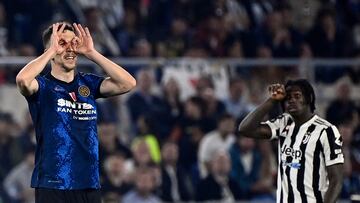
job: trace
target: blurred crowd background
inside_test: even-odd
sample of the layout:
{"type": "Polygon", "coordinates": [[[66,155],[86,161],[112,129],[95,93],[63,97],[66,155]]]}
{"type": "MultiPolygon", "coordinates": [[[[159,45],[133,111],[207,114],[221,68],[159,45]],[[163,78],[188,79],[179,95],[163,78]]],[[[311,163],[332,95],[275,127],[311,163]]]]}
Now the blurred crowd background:
{"type": "MultiPolygon", "coordinates": [[[[360,66],[324,66],[309,67],[305,65],[287,66],[264,65],[257,67],[247,67],[240,64],[231,67],[231,71],[226,71],[225,88],[218,89],[219,77],[209,74],[202,74],[190,81],[193,91],[182,87],[179,77],[165,77],[167,68],[160,64],[135,65],[138,58],[151,58],[155,57],[212,60],[219,58],[244,59],[278,59],[283,58],[311,60],[316,58],[329,59],[360,59],[360,0],[306,0],[296,1],[274,0],[68,0],[0,0],[0,57],[15,56],[36,56],[42,53],[41,32],[50,24],[57,21],[79,22],[89,27],[97,50],[109,57],[124,57],[135,60],[132,66],[126,67],[137,79],[137,88],[131,94],[98,101],[101,178],[103,199],[104,203],[121,202],[168,202],[209,201],[222,202],[245,201],[274,202],[275,198],[277,167],[277,142],[257,141],[235,135],[237,124],[266,97],[266,85],[275,82],[283,82],[288,78],[309,76],[319,96],[317,113],[337,126],[342,135],[345,158],[345,176],[341,198],[348,201],[353,194],[360,194],[360,150],[359,91],[360,66]]],[[[35,135],[25,101],[16,90],[14,78],[23,65],[0,65],[0,74],[0,203],[34,203],[34,191],[29,186],[33,167],[35,135]]],[[[102,74],[100,69],[92,65],[85,70],[102,74]]],[[[276,116],[281,110],[275,108],[268,118],[276,116]]]]}

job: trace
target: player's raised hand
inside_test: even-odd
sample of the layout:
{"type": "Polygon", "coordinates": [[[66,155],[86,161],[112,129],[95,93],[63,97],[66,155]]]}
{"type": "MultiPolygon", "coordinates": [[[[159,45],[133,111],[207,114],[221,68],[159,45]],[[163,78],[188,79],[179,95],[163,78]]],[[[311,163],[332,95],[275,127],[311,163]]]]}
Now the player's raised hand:
{"type": "Polygon", "coordinates": [[[77,37],[73,40],[75,40],[76,47],[75,51],[80,54],[82,54],[86,56],[93,51],[94,51],[94,45],[93,40],[90,33],[89,29],[87,27],[83,28],[81,24],[72,23],[76,31],[77,37]]]}
{"type": "Polygon", "coordinates": [[[285,99],[286,95],[285,89],[284,85],[280,84],[273,84],[269,86],[268,89],[270,96],[273,100],[281,101],[281,100],[285,99]]]}
{"type": "Polygon", "coordinates": [[[50,44],[49,49],[52,49],[56,54],[60,54],[65,50],[65,46],[63,46],[61,37],[61,33],[63,32],[66,25],[63,23],[59,29],[60,23],[56,23],[52,25],[52,34],[50,38],[50,44]]]}

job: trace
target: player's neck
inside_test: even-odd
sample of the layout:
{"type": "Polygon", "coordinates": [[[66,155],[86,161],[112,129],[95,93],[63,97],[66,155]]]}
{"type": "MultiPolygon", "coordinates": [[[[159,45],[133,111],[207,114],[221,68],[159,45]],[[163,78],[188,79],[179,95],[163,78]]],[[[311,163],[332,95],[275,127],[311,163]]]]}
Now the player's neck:
{"type": "Polygon", "coordinates": [[[67,82],[68,83],[74,80],[75,75],[75,71],[74,70],[68,71],[65,70],[65,69],[57,67],[52,67],[51,71],[51,75],[57,79],[61,81],[67,82]]]}
{"type": "Polygon", "coordinates": [[[293,116],[293,118],[295,122],[296,125],[300,125],[299,126],[303,124],[309,120],[314,116],[314,113],[313,113],[309,111],[310,112],[306,111],[308,112],[304,112],[303,114],[297,116],[293,116]]]}

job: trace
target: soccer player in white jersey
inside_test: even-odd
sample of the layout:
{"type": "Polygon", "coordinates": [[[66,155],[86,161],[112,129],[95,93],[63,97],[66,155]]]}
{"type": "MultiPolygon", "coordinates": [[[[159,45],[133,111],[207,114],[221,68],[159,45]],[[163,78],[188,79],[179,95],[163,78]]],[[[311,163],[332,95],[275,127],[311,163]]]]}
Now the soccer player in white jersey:
{"type": "Polygon", "coordinates": [[[273,84],[269,86],[270,97],[246,117],[240,124],[238,131],[239,135],[262,139],[277,139],[279,143],[278,155],[279,161],[278,170],[277,193],[277,203],[335,203],[341,191],[343,176],[343,167],[344,159],[342,151],[342,139],[336,127],[318,116],[314,113],[315,107],[315,96],[313,88],[307,80],[299,79],[300,80],[288,81],[285,86],[281,84],[273,84]],[[285,112],[274,119],[262,122],[271,109],[280,104],[285,112]]]}

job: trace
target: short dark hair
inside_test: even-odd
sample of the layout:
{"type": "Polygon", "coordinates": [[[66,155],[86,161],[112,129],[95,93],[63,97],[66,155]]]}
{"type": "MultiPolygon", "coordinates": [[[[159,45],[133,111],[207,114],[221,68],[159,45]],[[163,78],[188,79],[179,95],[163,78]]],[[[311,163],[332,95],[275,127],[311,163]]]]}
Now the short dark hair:
{"type": "MultiPolygon", "coordinates": [[[[292,86],[296,86],[300,88],[307,104],[309,105],[311,112],[314,112],[315,108],[316,110],[315,103],[315,93],[313,88],[311,84],[305,79],[300,79],[296,80],[289,80],[285,85],[285,89],[292,86]]],[[[284,101],[283,99],[282,106],[284,110],[284,101]]]]}
{"type": "MultiPolygon", "coordinates": [[[[44,48],[46,48],[52,34],[52,24],[49,26],[43,31],[42,38],[44,48]]],[[[60,29],[63,24],[65,24],[65,26],[64,30],[68,30],[74,32],[74,27],[68,22],[61,22],[58,28],[58,30],[60,29]]]]}

